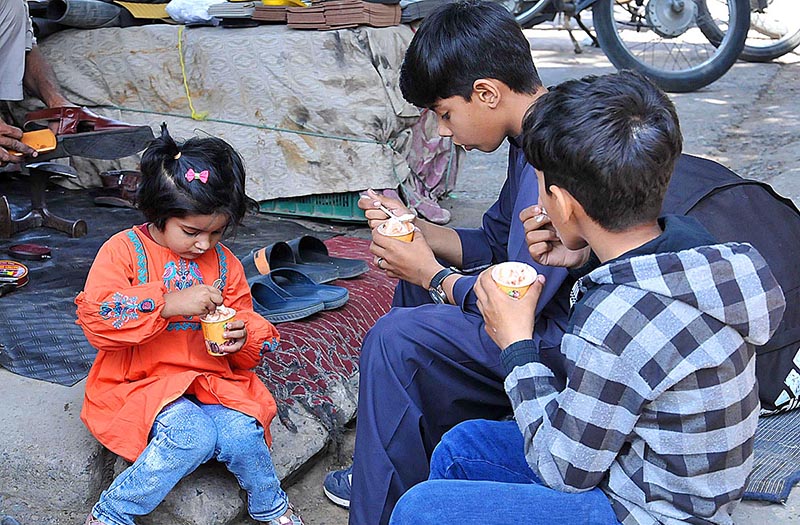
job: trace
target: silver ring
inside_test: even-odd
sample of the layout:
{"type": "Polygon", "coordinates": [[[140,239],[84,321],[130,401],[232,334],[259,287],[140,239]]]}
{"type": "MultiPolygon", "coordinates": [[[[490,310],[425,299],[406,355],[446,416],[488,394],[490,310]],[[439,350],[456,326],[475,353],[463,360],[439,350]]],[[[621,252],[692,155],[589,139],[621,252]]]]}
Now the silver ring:
{"type": "Polygon", "coordinates": [[[382,257],[378,257],[376,262],[376,266],[380,269],[384,269],[382,267],[382,263],[384,260],[384,258],[382,257]]]}

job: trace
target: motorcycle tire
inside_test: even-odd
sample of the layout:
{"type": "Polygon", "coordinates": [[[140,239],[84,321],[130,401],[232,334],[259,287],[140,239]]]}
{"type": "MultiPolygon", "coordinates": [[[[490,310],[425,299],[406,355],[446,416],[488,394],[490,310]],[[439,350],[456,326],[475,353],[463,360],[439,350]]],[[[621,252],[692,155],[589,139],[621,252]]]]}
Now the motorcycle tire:
{"type": "Polygon", "coordinates": [[[551,4],[551,0],[538,0],[533,2],[528,6],[523,8],[519,13],[515,13],[515,18],[521,27],[526,28],[532,27],[538,23],[542,19],[539,15],[551,4]]]}
{"type": "Polygon", "coordinates": [[[663,14],[665,9],[672,5],[671,0],[646,0],[642,3],[629,0],[597,0],[592,6],[594,26],[599,44],[608,58],[617,69],[633,69],[645,75],[667,92],[691,92],[706,86],[718,79],[728,71],[736,61],[744,46],[750,21],[750,0],[726,0],[729,17],[726,21],[729,28],[717,47],[712,45],[697,27],[697,16],[706,11],[703,0],[685,0],[690,10],[683,19],[673,20],[663,14]],[[654,22],[653,12],[662,18],[654,22]],[[652,43],[641,41],[646,38],[654,39],[652,43]],[[675,64],[666,64],[666,60],[673,60],[675,64]]]}
{"type": "MultiPolygon", "coordinates": [[[[767,0],[763,13],[751,9],[751,24],[745,44],[739,58],[749,62],[767,62],[791,52],[800,45],[800,16],[789,11],[796,9],[797,0],[767,0]],[[784,24],[788,24],[784,33],[773,38],[768,36],[767,31],[759,30],[760,26],[772,20],[779,20],[784,24]],[[772,19],[768,18],[769,13],[773,14],[772,19]]],[[[723,31],[715,24],[706,22],[713,20],[709,17],[698,19],[698,26],[711,43],[718,46],[724,36],[723,31]]]]}

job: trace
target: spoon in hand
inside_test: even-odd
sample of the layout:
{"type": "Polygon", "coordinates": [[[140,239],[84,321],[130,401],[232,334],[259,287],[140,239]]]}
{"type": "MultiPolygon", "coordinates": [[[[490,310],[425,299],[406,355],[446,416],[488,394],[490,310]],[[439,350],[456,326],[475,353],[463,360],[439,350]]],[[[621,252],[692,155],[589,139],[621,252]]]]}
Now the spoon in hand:
{"type": "MultiPolygon", "coordinates": [[[[411,213],[401,214],[403,215],[397,215],[391,210],[384,205],[378,200],[374,200],[372,204],[385,213],[390,219],[393,218],[398,220],[402,222],[406,222],[414,220],[417,217],[411,213]]],[[[363,195],[359,198],[372,198],[368,195],[363,195]]]]}

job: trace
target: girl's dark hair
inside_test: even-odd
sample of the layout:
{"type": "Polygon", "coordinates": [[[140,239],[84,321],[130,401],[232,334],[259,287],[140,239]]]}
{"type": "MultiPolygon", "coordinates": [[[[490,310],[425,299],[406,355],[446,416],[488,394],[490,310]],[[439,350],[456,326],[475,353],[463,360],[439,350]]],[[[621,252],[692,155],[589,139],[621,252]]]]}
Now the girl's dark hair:
{"type": "Polygon", "coordinates": [[[673,103],[657,86],[639,73],[623,70],[618,73],[566,81],[538,98],[523,121],[523,149],[528,162],[543,173],[546,192],[553,185],[566,190],[581,204],[588,215],[606,230],[621,231],[658,218],[673,169],[682,149],[682,138],[677,114],[673,103]]]}
{"type": "Polygon", "coordinates": [[[419,107],[431,108],[438,100],[458,95],[469,102],[476,79],[489,78],[501,81],[516,93],[534,94],[542,84],[533,62],[529,43],[515,19],[499,2],[476,0],[459,0],[444,5],[425,18],[411,41],[401,68],[399,85],[404,98],[409,102],[419,107]]]}
{"type": "Polygon", "coordinates": [[[151,142],[143,154],[141,164],[142,179],[137,194],[137,205],[147,220],[160,230],[164,229],[167,219],[192,215],[225,214],[228,218],[228,229],[235,229],[241,222],[248,208],[255,203],[245,195],[245,172],[241,156],[225,141],[216,137],[193,138],[178,144],[170,135],[164,122],[161,127],[161,136],[151,142]]]}

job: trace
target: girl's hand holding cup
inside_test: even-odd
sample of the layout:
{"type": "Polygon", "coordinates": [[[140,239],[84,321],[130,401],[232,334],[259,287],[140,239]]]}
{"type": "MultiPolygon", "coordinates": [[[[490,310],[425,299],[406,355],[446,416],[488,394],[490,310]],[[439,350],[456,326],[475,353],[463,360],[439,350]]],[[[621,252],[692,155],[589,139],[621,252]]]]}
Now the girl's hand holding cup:
{"type": "Polygon", "coordinates": [[[477,298],[477,305],[483,316],[486,332],[501,350],[515,342],[532,337],[536,307],[545,282],[544,276],[538,275],[532,267],[526,265],[533,273],[533,279],[527,284],[522,284],[525,279],[509,283],[497,283],[492,275],[497,265],[482,272],[475,284],[474,288],[477,298]]]}

